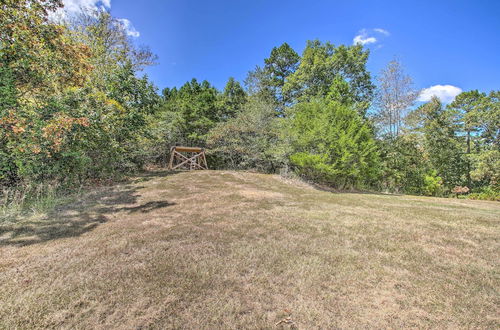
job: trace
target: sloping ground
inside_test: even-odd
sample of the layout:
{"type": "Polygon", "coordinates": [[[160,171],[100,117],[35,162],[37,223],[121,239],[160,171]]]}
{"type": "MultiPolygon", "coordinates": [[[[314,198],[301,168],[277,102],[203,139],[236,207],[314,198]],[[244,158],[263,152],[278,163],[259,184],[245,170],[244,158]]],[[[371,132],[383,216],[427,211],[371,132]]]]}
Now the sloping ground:
{"type": "Polygon", "coordinates": [[[286,181],[274,176],[235,172],[205,171],[174,174],[157,172],[139,177],[129,183],[95,191],[78,202],[62,207],[49,214],[24,220],[18,224],[0,222],[0,328],[191,328],[270,328],[274,327],[323,328],[408,327],[429,328],[499,328],[500,284],[499,246],[500,234],[500,203],[368,194],[337,194],[315,190],[307,185],[286,181]]]}

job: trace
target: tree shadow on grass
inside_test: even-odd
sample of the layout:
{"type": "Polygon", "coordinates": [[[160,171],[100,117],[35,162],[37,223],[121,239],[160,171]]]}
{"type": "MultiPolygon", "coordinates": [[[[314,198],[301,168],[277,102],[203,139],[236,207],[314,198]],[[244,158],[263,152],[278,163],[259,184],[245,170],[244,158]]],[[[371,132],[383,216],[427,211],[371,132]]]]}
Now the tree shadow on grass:
{"type": "Polygon", "coordinates": [[[141,195],[139,191],[143,186],[137,184],[149,181],[156,178],[160,178],[175,174],[175,172],[161,171],[143,173],[121,184],[97,189],[76,197],[73,202],[60,205],[40,216],[32,216],[19,214],[4,221],[0,222],[0,246],[24,246],[62,238],[76,237],[94,229],[101,224],[108,222],[111,214],[118,212],[125,212],[132,213],[136,212],[147,213],[157,209],[168,207],[175,204],[164,200],[152,201],[136,206],[141,195]]]}
{"type": "Polygon", "coordinates": [[[117,209],[115,210],[120,211],[127,211],[131,213],[136,212],[148,213],[156,209],[158,209],[170,206],[175,205],[175,203],[171,203],[167,201],[152,201],[138,206],[132,207],[125,207],[117,209]]]}

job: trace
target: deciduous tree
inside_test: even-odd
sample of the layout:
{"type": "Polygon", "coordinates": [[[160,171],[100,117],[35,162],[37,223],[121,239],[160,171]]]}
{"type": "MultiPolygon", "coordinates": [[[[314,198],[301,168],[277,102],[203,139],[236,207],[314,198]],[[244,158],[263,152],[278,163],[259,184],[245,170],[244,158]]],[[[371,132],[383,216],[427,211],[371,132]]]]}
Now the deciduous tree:
{"type": "Polygon", "coordinates": [[[375,101],[378,110],[375,119],[383,133],[388,133],[391,137],[396,137],[400,135],[406,114],[414,103],[418,95],[418,91],[413,88],[413,82],[411,77],[405,73],[401,64],[398,60],[394,59],[383,69],[377,79],[378,83],[375,101]]]}

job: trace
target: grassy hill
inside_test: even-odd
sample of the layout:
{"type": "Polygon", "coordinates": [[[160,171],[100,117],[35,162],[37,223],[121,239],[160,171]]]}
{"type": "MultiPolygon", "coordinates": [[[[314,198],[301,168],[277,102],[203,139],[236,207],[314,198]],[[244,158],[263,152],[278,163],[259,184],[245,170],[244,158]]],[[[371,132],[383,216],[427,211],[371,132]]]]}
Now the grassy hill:
{"type": "Polygon", "coordinates": [[[304,184],[269,175],[222,171],[204,171],[174,174],[151,172],[120,185],[95,190],[74,203],[62,206],[50,212],[14,222],[0,222],[0,328],[41,328],[52,327],[75,328],[271,328],[275,327],[322,328],[384,327],[499,328],[500,280],[499,250],[500,236],[500,203],[375,194],[335,193],[318,190],[304,184]]]}

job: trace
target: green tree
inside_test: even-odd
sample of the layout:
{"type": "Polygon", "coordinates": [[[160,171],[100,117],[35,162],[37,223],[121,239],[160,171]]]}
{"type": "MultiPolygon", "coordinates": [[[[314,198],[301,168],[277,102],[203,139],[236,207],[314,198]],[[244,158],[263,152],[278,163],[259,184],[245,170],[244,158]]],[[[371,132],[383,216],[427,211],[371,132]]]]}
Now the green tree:
{"type": "Polygon", "coordinates": [[[300,57],[286,42],[278,47],[274,47],[271,51],[270,56],[264,60],[264,67],[257,66],[253,71],[250,71],[245,82],[250,94],[259,97],[269,103],[275,103],[278,115],[284,115],[284,108],[291,100],[282,92],[287,78],[295,72],[300,61],[300,57]]]}
{"type": "Polygon", "coordinates": [[[457,128],[457,134],[460,136],[465,135],[465,149],[467,172],[466,171],[467,185],[470,189],[472,187],[471,170],[471,147],[477,134],[479,131],[479,108],[481,101],[485,96],[484,94],[476,90],[467,92],[463,92],[457,96],[453,102],[448,106],[453,113],[455,124],[457,128]]]}
{"type": "Polygon", "coordinates": [[[57,113],[58,104],[54,104],[54,97],[69,88],[81,87],[86,83],[91,67],[89,61],[89,52],[87,47],[67,37],[66,29],[62,26],[49,22],[49,13],[61,7],[61,1],[23,0],[17,1],[5,0],[0,7],[0,56],[2,105],[0,119],[0,145],[3,158],[0,177],[8,177],[9,184],[19,184],[39,177],[33,175],[49,168],[46,163],[55,161],[47,158],[50,153],[49,148],[58,148],[65,136],[76,127],[86,123],[87,119],[68,115],[63,116],[57,113]]]}
{"type": "Polygon", "coordinates": [[[477,121],[479,126],[480,136],[484,144],[491,148],[495,148],[500,151],[500,90],[498,91],[492,91],[485,97],[481,98],[481,101],[478,107],[477,121]]]}
{"type": "Polygon", "coordinates": [[[0,33],[2,40],[0,47],[0,92],[2,96],[0,113],[0,153],[2,157],[0,164],[0,184],[27,185],[46,181],[57,182],[70,186],[90,178],[108,177],[139,168],[143,161],[141,144],[147,134],[145,118],[155,111],[158,100],[155,88],[146,77],[137,78],[136,73],[140,66],[146,63],[131,42],[123,37],[125,32],[108,13],[100,12],[80,26],[71,25],[72,30],[48,19],[50,13],[61,6],[61,1],[22,1],[4,1],[0,7],[0,33]]]}
{"type": "Polygon", "coordinates": [[[379,165],[377,147],[370,127],[351,105],[341,103],[337,101],[312,100],[308,102],[297,103],[292,110],[290,116],[290,131],[293,151],[290,157],[291,162],[299,174],[316,181],[330,184],[339,187],[358,187],[373,184],[378,175],[379,165]]]}
{"type": "Polygon", "coordinates": [[[163,94],[169,96],[164,101],[159,111],[164,114],[160,115],[166,119],[173,121],[167,125],[173,126],[177,133],[170,142],[171,145],[180,144],[191,146],[199,146],[204,147],[206,143],[207,134],[219,121],[227,119],[228,115],[225,109],[221,107],[219,91],[208,82],[204,81],[200,84],[196,79],[192,79],[174,92],[171,90],[164,90],[163,94]]]}
{"type": "Polygon", "coordinates": [[[448,109],[443,107],[442,103],[435,96],[431,101],[419,107],[415,110],[411,112],[408,118],[408,123],[412,125],[414,129],[422,134],[425,153],[429,160],[432,168],[437,171],[437,176],[441,177],[446,188],[450,189],[458,185],[463,185],[466,181],[466,171],[467,167],[466,162],[460,141],[457,137],[455,127],[453,124],[453,113],[448,109]]]}
{"type": "Polygon", "coordinates": [[[82,147],[79,153],[97,159],[89,168],[92,172],[86,176],[95,177],[100,173],[111,176],[115,173],[123,173],[140,168],[147,158],[149,152],[147,140],[152,138],[149,130],[150,118],[156,110],[160,100],[155,87],[146,76],[138,77],[138,73],[146,66],[154,64],[156,57],[146,48],[136,46],[119,20],[111,16],[109,12],[101,10],[87,10],[69,18],[68,29],[68,37],[87,46],[90,51],[93,70],[89,75],[90,79],[85,85],[85,90],[72,94],[82,98],[74,104],[77,109],[79,104],[81,112],[88,115],[91,124],[86,132],[89,146],[93,146],[93,150],[82,147]],[[96,109],[91,108],[92,103],[96,109]],[[96,117],[96,113],[102,114],[96,117]]]}
{"type": "Polygon", "coordinates": [[[471,172],[471,176],[473,180],[480,183],[480,188],[490,187],[495,190],[500,194],[500,149],[489,149],[481,152],[472,156],[472,160],[473,168],[471,172]]]}
{"type": "MultiPolygon", "coordinates": [[[[0,119],[0,145],[0,186],[13,183],[16,179],[16,167],[14,161],[9,151],[9,141],[10,143],[9,135],[5,133],[10,131],[12,122],[11,124],[10,120],[0,119]]],[[[15,86],[14,77],[9,67],[0,66],[0,118],[8,118],[9,114],[12,114],[18,107],[18,92],[15,86]]]]}
{"type": "Polygon", "coordinates": [[[221,111],[219,120],[223,121],[235,116],[235,115],[241,108],[245,104],[247,97],[246,93],[238,81],[237,81],[231,76],[225,86],[221,96],[220,95],[221,102],[221,111]]]}
{"type": "Polygon", "coordinates": [[[295,72],[288,77],[283,88],[283,92],[288,100],[299,101],[307,101],[317,97],[325,97],[329,92],[332,84],[337,76],[348,82],[353,93],[355,102],[354,106],[359,113],[364,116],[373,96],[374,86],[371,81],[371,77],[366,68],[366,64],[369,54],[369,50],[363,50],[362,45],[348,46],[343,45],[336,47],[328,42],[322,43],[318,40],[308,41],[302,56],[300,64],[295,72]]]}
{"type": "Polygon", "coordinates": [[[406,134],[397,137],[387,136],[378,141],[379,145],[382,172],[381,175],[380,188],[386,191],[399,193],[422,194],[425,184],[425,176],[429,174],[432,170],[431,166],[417,135],[413,134],[406,134]]]}
{"type": "Polygon", "coordinates": [[[257,65],[254,69],[248,72],[247,76],[244,81],[244,85],[249,96],[257,97],[269,103],[273,103],[277,106],[276,102],[276,98],[267,82],[268,78],[266,71],[262,67],[257,65]]]}
{"type": "Polygon", "coordinates": [[[80,44],[72,42],[65,37],[65,28],[59,25],[52,24],[47,20],[50,12],[63,6],[60,0],[4,0],[0,8],[0,60],[3,67],[9,67],[15,79],[17,88],[23,93],[28,92],[32,97],[53,92],[63,85],[81,85],[84,80],[89,68],[86,61],[88,54],[87,48],[80,44]]]}
{"type": "Polygon", "coordinates": [[[218,157],[220,165],[227,168],[244,169],[254,169],[266,172],[276,172],[281,168],[285,167],[286,161],[281,138],[283,119],[276,116],[274,105],[268,103],[257,97],[251,97],[235,117],[230,119],[226,122],[222,122],[212,129],[208,138],[208,144],[212,154],[218,157]]]}
{"type": "Polygon", "coordinates": [[[0,66],[0,112],[0,118],[6,115],[8,110],[16,108],[18,104],[18,92],[15,85],[15,81],[13,73],[11,68],[4,66],[0,66]]]}
{"type": "Polygon", "coordinates": [[[300,61],[300,57],[287,43],[283,43],[281,46],[273,48],[269,57],[264,60],[265,64],[264,69],[267,75],[266,82],[275,97],[277,103],[282,107],[289,102],[289,101],[283,93],[283,88],[288,77],[295,72],[300,61]]]}
{"type": "Polygon", "coordinates": [[[486,96],[481,98],[480,102],[475,108],[475,115],[477,134],[474,136],[476,144],[481,150],[471,155],[471,179],[479,184],[480,189],[485,189],[489,187],[498,194],[500,190],[500,91],[492,91],[486,96]]]}
{"type": "Polygon", "coordinates": [[[66,23],[71,33],[70,37],[78,42],[87,46],[91,53],[91,63],[93,68],[91,81],[92,85],[101,90],[106,90],[109,84],[109,80],[115,77],[114,73],[123,67],[130,66],[132,71],[137,72],[156,63],[157,58],[147,47],[135,45],[132,39],[128,36],[124,26],[117,18],[114,18],[108,11],[87,9],[70,17],[69,22],[66,23]]]}

